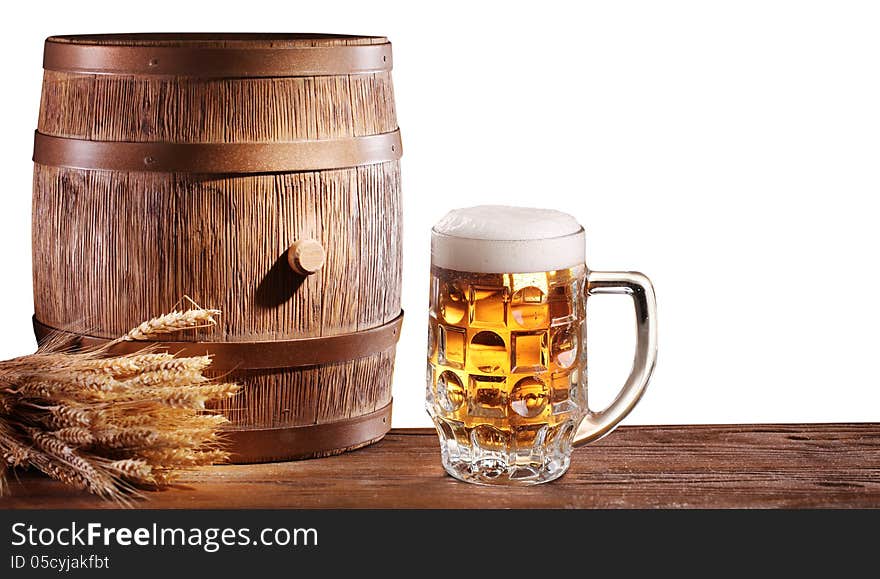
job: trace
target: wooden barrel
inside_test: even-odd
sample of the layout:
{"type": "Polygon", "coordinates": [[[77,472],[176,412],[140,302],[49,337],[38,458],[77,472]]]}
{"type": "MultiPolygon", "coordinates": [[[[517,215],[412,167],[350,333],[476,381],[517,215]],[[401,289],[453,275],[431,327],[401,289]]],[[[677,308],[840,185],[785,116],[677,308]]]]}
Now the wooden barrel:
{"type": "Polygon", "coordinates": [[[42,97],[34,150],[33,227],[34,324],[39,338],[49,332],[69,333],[79,344],[92,345],[120,335],[143,320],[170,310],[184,296],[223,312],[219,327],[158,345],[181,354],[213,354],[214,369],[245,385],[242,394],[219,408],[233,423],[229,435],[236,462],[253,462],[325,456],[364,446],[382,438],[390,426],[392,368],[401,319],[401,209],[399,163],[401,148],[392,92],[390,43],[383,37],[271,34],[136,34],[50,37],[45,43],[42,97]]]}

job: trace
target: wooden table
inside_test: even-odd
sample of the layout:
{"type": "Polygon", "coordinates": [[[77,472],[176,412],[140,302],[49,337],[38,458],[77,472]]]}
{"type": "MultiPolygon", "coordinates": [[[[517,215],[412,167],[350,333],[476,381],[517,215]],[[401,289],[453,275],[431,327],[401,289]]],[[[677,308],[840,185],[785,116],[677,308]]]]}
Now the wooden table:
{"type": "MultiPolygon", "coordinates": [[[[434,430],[393,430],[382,442],[359,451],[325,459],[257,465],[233,465],[204,468],[188,474],[176,488],[154,493],[136,505],[143,508],[638,508],[669,507],[702,508],[778,507],[795,508],[836,507],[880,507],[880,424],[819,424],[811,425],[662,426],[622,427],[604,440],[575,451],[571,470],[556,482],[529,488],[489,488],[457,482],[442,471],[434,430]]],[[[18,483],[12,480],[10,496],[0,499],[0,508],[101,508],[114,506],[34,474],[24,473],[18,483]]]]}

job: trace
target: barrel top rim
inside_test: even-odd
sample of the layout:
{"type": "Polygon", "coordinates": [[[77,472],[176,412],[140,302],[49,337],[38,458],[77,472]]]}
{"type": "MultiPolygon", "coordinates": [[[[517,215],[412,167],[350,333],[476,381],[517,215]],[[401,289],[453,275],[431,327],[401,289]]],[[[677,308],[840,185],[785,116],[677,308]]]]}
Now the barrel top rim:
{"type": "Polygon", "coordinates": [[[54,35],[46,38],[46,43],[86,46],[130,47],[195,48],[278,49],[312,47],[365,46],[389,43],[387,37],[380,36],[318,33],[188,33],[130,33],[106,34],[54,35]]]}

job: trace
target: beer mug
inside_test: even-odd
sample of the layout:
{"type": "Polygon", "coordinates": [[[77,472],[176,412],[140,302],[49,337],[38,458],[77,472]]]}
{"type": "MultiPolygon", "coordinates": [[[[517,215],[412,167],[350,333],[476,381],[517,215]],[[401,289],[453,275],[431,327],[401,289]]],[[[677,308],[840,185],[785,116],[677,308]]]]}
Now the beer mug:
{"type": "Polygon", "coordinates": [[[426,408],[434,421],[440,440],[443,466],[451,476],[472,483],[527,485],[550,481],[564,474],[569,465],[572,447],[594,441],[609,433],[631,410],[644,392],[655,363],[657,346],[654,291],[648,278],[637,272],[591,272],[585,265],[585,231],[573,217],[559,211],[494,206],[484,206],[452,211],[432,229],[426,408]],[[588,406],[586,334],[586,304],[588,296],[601,293],[623,293],[631,296],[635,305],[637,342],[632,372],[614,401],[605,410],[595,411],[588,406]]]}

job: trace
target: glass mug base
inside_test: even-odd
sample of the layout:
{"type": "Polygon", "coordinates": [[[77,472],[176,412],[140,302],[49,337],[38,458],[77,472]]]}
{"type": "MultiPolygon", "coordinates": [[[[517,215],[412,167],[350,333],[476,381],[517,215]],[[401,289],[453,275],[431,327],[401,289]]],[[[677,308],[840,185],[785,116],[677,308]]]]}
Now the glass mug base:
{"type": "Polygon", "coordinates": [[[511,465],[502,459],[481,459],[475,462],[453,461],[443,458],[442,463],[447,473],[457,479],[466,482],[489,486],[530,486],[555,480],[565,474],[570,464],[570,459],[565,458],[560,461],[554,460],[541,464],[519,465],[511,465]]]}
{"type": "Polygon", "coordinates": [[[483,424],[470,428],[435,416],[434,421],[440,440],[442,464],[449,475],[466,482],[486,485],[529,486],[554,480],[563,475],[570,465],[571,437],[574,430],[574,422],[566,421],[555,426],[546,425],[536,428],[531,426],[523,432],[506,432],[491,425],[483,424]]]}

